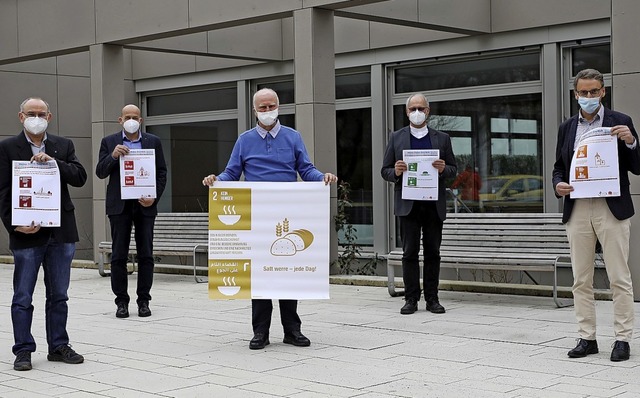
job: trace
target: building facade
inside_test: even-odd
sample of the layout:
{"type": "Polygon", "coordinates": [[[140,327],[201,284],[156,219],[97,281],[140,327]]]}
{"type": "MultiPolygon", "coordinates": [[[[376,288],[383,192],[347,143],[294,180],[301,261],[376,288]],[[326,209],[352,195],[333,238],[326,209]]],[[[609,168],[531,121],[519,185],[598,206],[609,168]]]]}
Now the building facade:
{"type": "MultiPolygon", "coordinates": [[[[133,103],[142,107],[145,129],[161,137],[169,170],[168,185],[158,209],[164,212],[205,212],[207,191],[200,183],[205,174],[222,172],[238,134],[254,125],[250,98],[257,89],[270,86],[281,95],[280,121],[299,130],[318,169],[333,172],[349,184],[354,205],[349,214],[366,253],[384,254],[399,245],[390,186],[379,177],[382,156],[389,133],[408,123],[403,108],[410,93],[425,92],[431,104],[430,125],[451,134],[460,172],[477,173],[472,196],[462,182],[451,181],[450,211],[557,212],[562,208],[550,185],[558,124],[578,111],[572,90],[572,75],[586,67],[596,68],[606,75],[606,105],[640,120],[639,105],[640,71],[634,42],[640,30],[635,20],[640,14],[640,4],[633,0],[449,0],[280,0],[276,2],[184,0],[56,0],[13,0],[0,2],[0,120],[3,139],[21,130],[17,115],[19,103],[28,96],[40,96],[49,102],[54,116],[48,132],[73,138],[81,162],[93,175],[101,137],[119,130],[117,119],[124,104],[133,103]]],[[[94,177],[82,188],[73,191],[81,237],[77,257],[95,259],[95,246],[110,235],[104,210],[105,182],[94,177]]],[[[639,210],[640,180],[633,176],[631,190],[639,210]]],[[[631,266],[640,263],[640,250],[632,245],[631,266]]],[[[2,230],[0,253],[8,253],[6,234],[2,230]]],[[[632,239],[640,234],[640,228],[632,224],[632,239]]],[[[635,276],[636,292],[640,292],[640,276],[635,276]]]]}

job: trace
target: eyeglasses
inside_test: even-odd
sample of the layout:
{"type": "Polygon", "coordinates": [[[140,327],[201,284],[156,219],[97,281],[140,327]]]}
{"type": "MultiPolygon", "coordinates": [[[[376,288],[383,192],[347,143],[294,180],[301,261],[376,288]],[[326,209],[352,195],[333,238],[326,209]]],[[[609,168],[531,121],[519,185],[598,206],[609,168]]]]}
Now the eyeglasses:
{"type": "Polygon", "coordinates": [[[43,118],[47,118],[48,114],[48,112],[22,112],[25,116],[30,117],[36,117],[43,118]]]}
{"type": "Polygon", "coordinates": [[[428,109],[430,109],[427,107],[411,107],[407,109],[411,112],[420,111],[420,112],[424,112],[428,109]]]}
{"type": "Polygon", "coordinates": [[[590,94],[593,97],[597,95],[601,92],[602,88],[601,86],[601,88],[589,90],[583,90],[577,91],[578,95],[581,97],[586,97],[590,94]]]}

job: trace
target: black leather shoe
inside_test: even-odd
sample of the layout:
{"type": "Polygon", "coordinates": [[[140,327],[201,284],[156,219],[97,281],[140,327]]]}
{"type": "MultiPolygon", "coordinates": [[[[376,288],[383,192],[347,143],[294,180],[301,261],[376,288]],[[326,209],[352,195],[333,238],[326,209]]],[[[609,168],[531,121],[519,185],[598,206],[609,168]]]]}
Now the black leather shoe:
{"type": "Polygon", "coordinates": [[[587,340],[580,338],[577,343],[576,347],[568,352],[568,356],[571,358],[581,358],[591,354],[595,354],[599,352],[596,340],[587,340]]]}
{"type": "Polygon", "coordinates": [[[125,318],[129,317],[128,304],[124,303],[118,303],[117,306],[116,317],[119,318],[125,318]]]}
{"type": "Polygon", "coordinates": [[[270,344],[268,336],[268,334],[260,333],[255,333],[253,338],[251,340],[249,346],[250,349],[264,349],[265,347],[266,346],[270,344]]]}
{"type": "Polygon", "coordinates": [[[427,302],[426,306],[426,310],[433,313],[445,313],[445,308],[439,303],[438,299],[428,299],[427,302]]]}
{"type": "Polygon", "coordinates": [[[84,357],[76,352],[68,345],[61,345],[54,350],[50,352],[46,358],[50,361],[58,361],[63,362],[69,364],[79,364],[84,362],[84,357]]]}
{"type": "Polygon", "coordinates": [[[400,313],[403,314],[412,314],[416,312],[418,308],[417,306],[417,302],[415,299],[411,298],[407,298],[406,301],[405,305],[401,308],[400,313]]]}
{"type": "Polygon", "coordinates": [[[140,302],[138,305],[138,316],[141,317],[148,317],[152,315],[151,311],[147,302],[140,302]]]}
{"type": "Polygon", "coordinates": [[[299,331],[293,331],[289,333],[285,333],[283,343],[290,344],[303,347],[310,346],[310,340],[306,337],[299,331]]]}
{"type": "Polygon", "coordinates": [[[621,341],[617,341],[613,344],[613,348],[610,359],[615,362],[624,361],[629,359],[630,355],[630,347],[628,342],[621,341]]]}
{"type": "Polygon", "coordinates": [[[26,371],[32,369],[31,356],[31,352],[27,351],[21,351],[16,354],[16,358],[14,362],[14,370],[21,371],[26,371]]]}

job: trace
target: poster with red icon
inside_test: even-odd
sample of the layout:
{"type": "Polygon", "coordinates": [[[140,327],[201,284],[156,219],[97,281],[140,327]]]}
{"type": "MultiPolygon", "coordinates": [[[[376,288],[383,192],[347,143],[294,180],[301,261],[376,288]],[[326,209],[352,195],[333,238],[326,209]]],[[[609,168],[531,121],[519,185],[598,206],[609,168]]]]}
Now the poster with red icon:
{"type": "Polygon", "coordinates": [[[60,227],[60,175],[56,160],[43,163],[24,161],[12,161],[12,226],[23,226],[38,225],[42,227],[60,227]]]}
{"type": "Polygon", "coordinates": [[[131,149],[129,154],[120,157],[121,199],[156,198],[156,184],[155,153],[155,149],[131,149]]]}

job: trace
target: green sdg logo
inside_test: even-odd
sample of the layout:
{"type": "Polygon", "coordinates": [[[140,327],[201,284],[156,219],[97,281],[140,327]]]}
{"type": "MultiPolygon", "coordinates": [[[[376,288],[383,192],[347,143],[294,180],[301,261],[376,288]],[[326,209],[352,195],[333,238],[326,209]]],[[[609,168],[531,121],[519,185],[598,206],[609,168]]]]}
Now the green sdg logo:
{"type": "Polygon", "coordinates": [[[414,172],[416,172],[418,169],[418,164],[416,163],[409,163],[408,166],[408,170],[414,172]]]}
{"type": "Polygon", "coordinates": [[[408,177],[408,186],[412,186],[413,187],[417,186],[417,178],[413,177],[408,177]]]}

